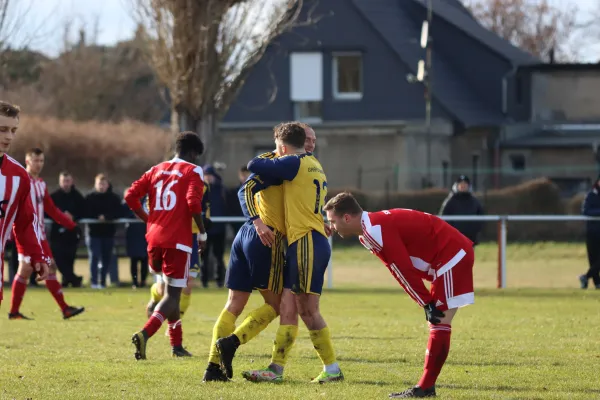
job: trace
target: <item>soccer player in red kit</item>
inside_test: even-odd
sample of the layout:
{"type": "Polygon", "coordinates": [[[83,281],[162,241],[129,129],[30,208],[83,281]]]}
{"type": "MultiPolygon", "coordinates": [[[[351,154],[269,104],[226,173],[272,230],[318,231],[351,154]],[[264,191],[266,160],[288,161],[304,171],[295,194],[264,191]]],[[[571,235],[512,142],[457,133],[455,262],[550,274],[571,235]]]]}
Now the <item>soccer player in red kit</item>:
{"type": "Polygon", "coordinates": [[[405,209],[395,209],[372,213],[364,212],[354,197],[349,193],[342,193],[329,200],[324,209],[331,224],[341,237],[358,236],[363,245],[382,260],[393,276],[415,302],[424,309],[430,329],[423,374],[417,385],[403,392],[390,394],[390,398],[415,398],[435,396],[435,384],[447,357],[450,348],[451,322],[458,308],[474,303],[473,278],[473,266],[474,262],[473,243],[454,228],[438,217],[415,210],[405,209]],[[431,282],[431,291],[426,288],[423,280],[431,282]]]}
{"type": "Polygon", "coordinates": [[[38,281],[48,278],[48,258],[44,255],[40,240],[39,224],[31,202],[29,177],[26,170],[15,160],[8,156],[7,153],[18,129],[20,111],[19,107],[0,100],[0,305],[3,297],[3,285],[4,255],[5,245],[11,229],[16,237],[31,256],[31,262],[35,271],[39,275],[38,281]]]}
{"type": "Polygon", "coordinates": [[[133,335],[132,342],[136,348],[135,356],[137,360],[146,359],[146,343],[160,328],[167,318],[173,357],[192,356],[182,347],[182,331],[179,306],[182,289],[187,286],[192,248],[192,218],[196,223],[200,231],[198,238],[200,251],[205,248],[207,236],[202,218],[203,174],[202,168],[193,163],[204,152],[204,146],[199,136],[193,132],[183,132],[178,135],[176,142],[176,155],[173,159],[154,166],[133,183],[125,195],[126,202],[138,217],[147,223],[147,231],[146,238],[148,243],[149,263],[155,273],[162,271],[163,280],[166,284],[166,294],[158,304],[142,330],[133,335]],[[144,211],[140,200],[148,195],[149,212],[144,211]]]}
{"type": "MultiPolygon", "coordinates": [[[[31,188],[30,193],[34,209],[37,216],[38,226],[41,237],[41,242],[44,253],[50,260],[50,269],[48,277],[45,282],[46,286],[61,309],[64,319],[68,319],[80,314],[84,311],[83,307],[73,307],[68,305],[65,300],[61,285],[56,276],[57,267],[45,234],[44,213],[58,223],[68,229],[80,231],[76,223],[56,207],[47,189],[46,183],[39,176],[43,168],[45,159],[43,151],[38,148],[32,148],[26,154],[26,169],[29,175],[31,188]]],[[[31,257],[18,237],[16,242],[19,260],[19,268],[12,285],[11,307],[8,319],[14,320],[18,319],[31,320],[27,317],[20,313],[20,306],[24,297],[28,282],[33,270],[31,263],[31,257]]]]}

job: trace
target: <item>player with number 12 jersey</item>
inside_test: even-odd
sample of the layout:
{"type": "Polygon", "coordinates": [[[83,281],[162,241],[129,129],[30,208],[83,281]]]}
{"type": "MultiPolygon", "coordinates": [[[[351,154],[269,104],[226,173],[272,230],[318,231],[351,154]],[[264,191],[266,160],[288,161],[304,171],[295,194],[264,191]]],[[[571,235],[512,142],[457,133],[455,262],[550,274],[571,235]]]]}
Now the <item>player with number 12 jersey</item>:
{"type": "Polygon", "coordinates": [[[142,330],[133,335],[132,341],[136,348],[135,356],[137,360],[146,358],[146,342],[160,327],[166,318],[169,322],[169,332],[174,356],[190,356],[182,346],[182,334],[179,305],[182,289],[187,286],[192,248],[192,218],[200,229],[198,237],[200,247],[204,248],[207,237],[202,219],[202,201],[204,185],[202,168],[193,163],[203,152],[204,146],[199,136],[193,132],[184,132],[179,134],[176,144],[176,156],[172,159],[154,166],[139,179],[132,184],[125,197],[126,202],[138,217],[147,222],[146,238],[148,243],[149,265],[156,274],[162,272],[164,281],[167,285],[166,294],[158,304],[142,330]],[[149,213],[144,210],[139,200],[148,195],[149,213]]]}

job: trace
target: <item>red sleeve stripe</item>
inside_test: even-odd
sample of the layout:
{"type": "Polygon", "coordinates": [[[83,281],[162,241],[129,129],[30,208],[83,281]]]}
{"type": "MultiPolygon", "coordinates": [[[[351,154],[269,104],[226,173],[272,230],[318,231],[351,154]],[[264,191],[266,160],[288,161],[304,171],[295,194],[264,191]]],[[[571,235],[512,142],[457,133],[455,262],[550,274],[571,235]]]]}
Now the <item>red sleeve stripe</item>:
{"type": "Polygon", "coordinates": [[[421,306],[425,306],[425,303],[419,296],[404,277],[397,266],[393,263],[390,263],[390,268],[398,279],[409,295],[411,297],[421,306]]]}

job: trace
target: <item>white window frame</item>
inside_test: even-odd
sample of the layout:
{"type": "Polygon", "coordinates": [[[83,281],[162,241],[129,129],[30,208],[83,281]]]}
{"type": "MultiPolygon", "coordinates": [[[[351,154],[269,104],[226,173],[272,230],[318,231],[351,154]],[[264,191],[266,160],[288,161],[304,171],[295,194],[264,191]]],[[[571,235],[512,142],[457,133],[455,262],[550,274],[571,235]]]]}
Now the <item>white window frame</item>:
{"type": "MultiPolygon", "coordinates": [[[[294,102],[293,105],[293,109],[294,119],[308,124],[319,124],[323,122],[323,121],[322,117],[303,117],[299,115],[299,111],[300,103],[306,103],[304,102],[294,102]]],[[[323,102],[321,101],[314,101],[320,103],[321,103],[321,114],[322,112],[323,102]]]]}
{"type": "Polygon", "coordinates": [[[361,100],[363,96],[364,88],[364,70],[363,53],[359,52],[333,52],[332,55],[332,91],[334,99],[339,100],[361,100]],[[338,62],[337,58],[341,56],[358,56],[360,59],[360,86],[361,92],[341,93],[339,92],[338,83],[338,62]]]}

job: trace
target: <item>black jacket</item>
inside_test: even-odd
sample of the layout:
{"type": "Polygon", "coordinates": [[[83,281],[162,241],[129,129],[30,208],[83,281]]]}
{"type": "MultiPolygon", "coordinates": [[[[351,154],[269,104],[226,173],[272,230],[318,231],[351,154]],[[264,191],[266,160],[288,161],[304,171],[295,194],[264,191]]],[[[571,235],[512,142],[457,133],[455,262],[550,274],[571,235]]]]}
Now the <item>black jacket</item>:
{"type": "MultiPolygon", "coordinates": [[[[107,221],[118,219],[122,213],[121,200],[116,194],[111,191],[101,193],[94,191],[88,194],[85,198],[85,217],[89,218],[96,219],[101,215],[103,215],[107,221]]],[[[116,224],[112,223],[96,223],[89,225],[89,233],[90,237],[102,237],[107,238],[114,237],[116,230],[116,224]]]]}
{"type": "MultiPolygon", "coordinates": [[[[600,217],[600,189],[598,186],[594,186],[594,187],[586,196],[584,201],[582,205],[582,214],[586,216],[600,217]]],[[[600,221],[587,221],[587,232],[589,233],[600,234],[600,221]]]]}
{"type": "MultiPolygon", "coordinates": [[[[70,192],[66,192],[59,188],[51,194],[51,198],[59,209],[64,212],[67,211],[72,214],[75,221],[76,221],[84,217],[85,205],[85,201],[83,195],[73,186],[70,192]]],[[[51,223],[50,240],[56,242],[78,242],[77,232],[73,231],[70,231],[55,222],[51,223]]]]}
{"type": "MultiPolygon", "coordinates": [[[[440,215],[450,216],[455,215],[483,215],[484,211],[478,199],[470,192],[458,192],[455,184],[450,193],[443,203],[440,211],[440,215]]],[[[483,221],[446,221],[477,245],[478,242],[478,237],[483,227],[483,221]]]]}

